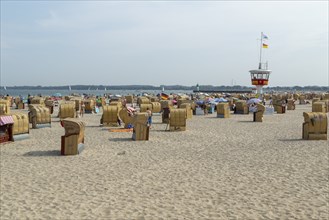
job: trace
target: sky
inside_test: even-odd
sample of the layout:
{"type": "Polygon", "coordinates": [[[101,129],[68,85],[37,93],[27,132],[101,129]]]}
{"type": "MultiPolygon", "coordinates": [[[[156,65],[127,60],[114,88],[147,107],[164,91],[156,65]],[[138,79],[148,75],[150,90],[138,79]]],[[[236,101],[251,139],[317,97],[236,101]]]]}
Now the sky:
{"type": "Polygon", "coordinates": [[[328,67],[328,0],[324,1],[41,1],[1,1],[1,86],[19,86],[102,85],[183,85],[188,86],[201,85],[228,86],[232,85],[251,86],[249,70],[258,68],[260,52],[260,37],[262,32],[268,36],[266,43],[270,46],[262,51],[262,62],[268,62],[268,68],[272,71],[269,81],[269,86],[329,86],[328,67]]]}

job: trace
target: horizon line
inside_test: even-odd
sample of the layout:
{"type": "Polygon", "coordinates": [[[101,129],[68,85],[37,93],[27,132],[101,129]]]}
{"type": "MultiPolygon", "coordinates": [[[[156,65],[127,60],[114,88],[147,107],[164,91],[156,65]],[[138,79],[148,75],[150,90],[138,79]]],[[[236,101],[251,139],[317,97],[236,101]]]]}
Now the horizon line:
{"type": "MultiPolygon", "coordinates": [[[[140,87],[146,86],[144,87],[152,87],[156,88],[167,87],[198,87],[196,86],[198,85],[177,85],[179,84],[173,85],[158,85],[160,86],[154,85],[131,84],[121,85],[98,85],[78,84],[74,85],[68,84],[70,85],[25,85],[5,86],[0,86],[1,89],[6,88],[25,87],[33,87],[37,88],[52,87],[98,87],[120,87],[122,86],[131,87],[135,86],[140,87]]],[[[205,87],[203,86],[210,87],[241,87],[251,88],[255,87],[251,85],[250,86],[238,85],[213,85],[199,84],[198,86],[200,87],[205,87]]],[[[291,85],[287,86],[268,86],[264,87],[264,89],[268,88],[277,87],[329,87],[328,85],[319,86],[319,85],[291,85]]]]}

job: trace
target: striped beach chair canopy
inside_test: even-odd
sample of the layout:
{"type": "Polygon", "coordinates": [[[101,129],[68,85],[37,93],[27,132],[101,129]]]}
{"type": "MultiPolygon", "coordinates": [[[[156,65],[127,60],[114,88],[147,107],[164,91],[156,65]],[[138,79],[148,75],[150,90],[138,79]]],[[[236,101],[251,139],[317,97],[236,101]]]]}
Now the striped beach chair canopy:
{"type": "Polygon", "coordinates": [[[13,124],[14,122],[13,118],[11,117],[13,116],[0,116],[0,126],[2,126],[8,124],[13,124]]]}

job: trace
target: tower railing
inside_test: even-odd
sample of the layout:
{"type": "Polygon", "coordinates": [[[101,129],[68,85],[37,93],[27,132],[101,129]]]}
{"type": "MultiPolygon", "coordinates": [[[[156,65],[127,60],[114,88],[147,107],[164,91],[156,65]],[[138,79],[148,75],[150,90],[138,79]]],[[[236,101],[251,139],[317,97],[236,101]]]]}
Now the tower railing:
{"type": "Polygon", "coordinates": [[[264,63],[259,63],[259,69],[263,69],[267,70],[268,68],[268,62],[264,63]]]}

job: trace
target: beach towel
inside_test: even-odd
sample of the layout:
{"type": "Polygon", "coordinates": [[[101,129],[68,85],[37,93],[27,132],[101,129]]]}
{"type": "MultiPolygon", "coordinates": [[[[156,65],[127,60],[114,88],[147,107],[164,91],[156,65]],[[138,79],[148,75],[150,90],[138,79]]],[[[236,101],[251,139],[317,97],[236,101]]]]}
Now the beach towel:
{"type": "Polygon", "coordinates": [[[118,129],[109,129],[109,132],[132,132],[133,130],[133,128],[123,129],[125,128],[122,128],[118,129]]]}

